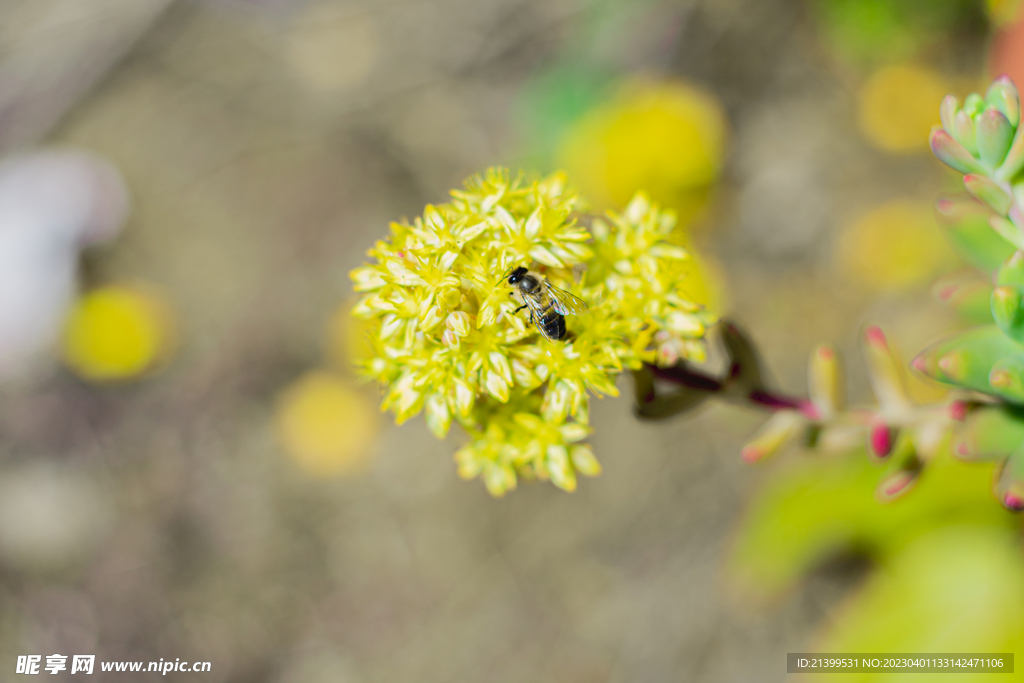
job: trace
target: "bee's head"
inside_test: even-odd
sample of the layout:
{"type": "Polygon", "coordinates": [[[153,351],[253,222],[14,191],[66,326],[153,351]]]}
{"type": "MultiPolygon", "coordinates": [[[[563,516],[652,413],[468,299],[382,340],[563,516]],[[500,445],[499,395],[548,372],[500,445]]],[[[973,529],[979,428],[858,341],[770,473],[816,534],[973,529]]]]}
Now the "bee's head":
{"type": "Polygon", "coordinates": [[[514,285],[523,279],[523,278],[528,271],[529,270],[525,267],[520,266],[511,273],[508,278],[508,282],[510,285],[514,285]]]}

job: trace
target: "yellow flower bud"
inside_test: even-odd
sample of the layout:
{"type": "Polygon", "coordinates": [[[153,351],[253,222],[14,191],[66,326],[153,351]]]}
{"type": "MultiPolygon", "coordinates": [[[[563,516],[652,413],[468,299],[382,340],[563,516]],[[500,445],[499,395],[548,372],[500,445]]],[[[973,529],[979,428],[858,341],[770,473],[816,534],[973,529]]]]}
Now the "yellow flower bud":
{"type": "Polygon", "coordinates": [[[488,356],[489,362],[493,371],[499,373],[506,383],[511,384],[513,380],[512,373],[507,357],[503,354],[499,352],[491,352],[488,356]]]}
{"type": "Polygon", "coordinates": [[[454,350],[458,350],[460,347],[460,338],[452,329],[446,329],[442,335],[442,343],[447,347],[454,350]]]}
{"type": "Polygon", "coordinates": [[[434,306],[429,308],[423,317],[420,323],[420,329],[427,332],[436,327],[443,319],[443,314],[442,309],[438,306],[434,306]]]}
{"type": "Polygon", "coordinates": [[[559,445],[553,445],[548,447],[546,454],[546,464],[552,483],[566,491],[571,492],[576,489],[576,479],[574,471],[570,462],[567,447],[559,445]]]}
{"type": "Polygon", "coordinates": [[[488,370],[486,374],[486,379],[485,386],[488,393],[497,400],[503,403],[507,402],[510,397],[510,382],[505,379],[500,373],[493,370],[488,370]]]}
{"type": "Polygon", "coordinates": [[[425,406],[427,427],[435,437],[442,439],[447,435],[452,419],[446,398],[440,394],[433,394],[427,401],[425,406]]]}
{"type": "Polygon", "coordinates": [[[459,311],[455,311],[447,316],[445,323],[447,327],[459,337],[465,337],[469,334],[470,328],[470,322],[469,317],[465,312],[459,311]]]}
{"type": "Polygon", "coordinates": [[[703,324],[697,317],[678,311],[673,311],[666,316],[666,328],[683,336],[690,337],[699,337],[704,334],[705,328],[703,324]]]}
{"type": "Polygon", "coordinates": [[[841,409],[843,401],[841,386],[841,375],[839,362],[834,349],[827,345],[821,345],[812,352],[809,370],[809,389],[811,400],[822,414],[822,418],[827,418],[834,414],[836,410],[841,409]]]}
{"type": "Polygon", "coordinates": [[[475,402],[475,395],[469,384],[465,381],[458,378],[454,378],[453,383],[455,387],[455,402],[456,408],[463,417],[468,416],[475,402]]]}
{"type": "Polygon", "coordinates": [[[541,407],[541,411],[545,420],[552,424],[561,424],[565,419],[569,411],[570,397],[570,389],[567,383],[559,381],[553,389],[549,389],[545,396],[541,407]]]}
{"type": "Polygon", "coordinates": [[[741,451],[741,457],[748,462],[757,462],[770,456],[795,437],[804,420],[798,411],[784,410],[776,413],[765,423],[755,436],[741,451]]]}
{"type": "Polygon", "coordinates": [[[515,473],[511,467],[507,465],[501,465],[495,464],[484,469],[484,481],[489,493],[493,496],[499,497],[503,496],[505,492],[516,487],[516,477],[515,473]]]}
{"type": "Polygon", "coordinates": [[[600,464],[594,455],[590,447],[586,445],[573,445],[570,449],[570,457],[573,465],[577,471],[586,476],[593,477],[599,475],[602,469],[600,464]]]}

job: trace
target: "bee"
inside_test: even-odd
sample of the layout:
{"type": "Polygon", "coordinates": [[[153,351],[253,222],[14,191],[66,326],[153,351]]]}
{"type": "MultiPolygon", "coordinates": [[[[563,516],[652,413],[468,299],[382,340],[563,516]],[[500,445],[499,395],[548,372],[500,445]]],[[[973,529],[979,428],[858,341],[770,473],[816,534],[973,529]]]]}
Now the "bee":
{"type": "Polygon", "coordinates": [[[513,315],[526,307],[529,311],[531,321],[545,338],[556,342],[566,337],[565,315],[580,313],[588,308],[588,304],[572,294],[552,285],[541,275],[532,272],[521,266],[514,269],[507,277],[507,283],[515,288],[524,304],[515,310],[513,315]]]}

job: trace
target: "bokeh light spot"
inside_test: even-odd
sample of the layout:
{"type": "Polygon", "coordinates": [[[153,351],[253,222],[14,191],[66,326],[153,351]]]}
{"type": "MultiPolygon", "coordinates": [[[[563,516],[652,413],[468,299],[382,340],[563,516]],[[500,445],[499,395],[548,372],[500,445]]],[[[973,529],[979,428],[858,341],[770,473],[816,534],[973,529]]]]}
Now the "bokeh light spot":
{"type": "Polygon", "coordinates": [[[949,89],[944,79],[932,69],[909,64],[883,66],[876,70],[863,85],[859,93],[858,121],[861,132],[869,143],[882,150],[893,153],[906,153],[927,151],[929,132],[932,126],[939,123],[937,102],[941,101],[949,89]]]}
{"type": "Polygon", "coordinates": [[[163,301],[153,293],[141,289],[124,286],[107,286],[89,292],[78,301],[71,312],[65,332],[63,348],[66,363],[78,376],[91,381],[108,381],[130,379],[144,373],[169,355],[173,337],[171,318],[163,301]]]}
{"type": "Polygon", "coordinates": [[[311,474],[319,476],[331,476],[359,470],[368,460],[369,446],[377,432],[379,420],[378,414],[353,385],[325,371],[315,371],[307,374],[284,391],[278,406],[276,424],[279,437],[286,450],[299,466],[311,474]]]}
{"type": "Polygon", "coordinates": [[[614,98],[585,114],[563,139],[559,149],[559,163],[566,168],[583,195],[589,197],[601,208],[624,206],[639,188],[644,188],[654,200],[678,211],[683,225],[702,204],[706,187],[718,176],[723,160],[726,135],[725,116],[717,99],[685,82],[657,82],[634,80],[625,83],[614,98]]]}
{"type": "Polygon", "coordinates": [[[895,200],[876,207],[857,218],[845,228],[839,242],[838,258],[844,271],[860,283],[879,290],[899,290],[928,282],[931,277],[956,263],[956,257],[941,239],[931,207],[906,200],[895,200]]]}

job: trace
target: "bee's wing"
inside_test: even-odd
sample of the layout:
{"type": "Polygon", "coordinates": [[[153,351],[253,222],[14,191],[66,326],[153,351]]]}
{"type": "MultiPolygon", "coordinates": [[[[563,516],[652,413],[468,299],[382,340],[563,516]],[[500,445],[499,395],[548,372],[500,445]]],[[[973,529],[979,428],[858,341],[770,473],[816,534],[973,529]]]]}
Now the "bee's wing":
{"type": "Polygon", "coordinates": [[[538,292],[530,294],[519,290],[520,296],[524,303],[529,309],[533,316],[534,321],[538,321],[543,317],[544,311],[544,301],[538,292]]]}
{"type": "Polygon", "coordinates": [[[554,309],[561,315],[577,314],[582,312],[588,308],[588,304],[583,300],[564,290],[554,286],[545,280],[544,286],[548,294],[551,298],[554,309]]]}

